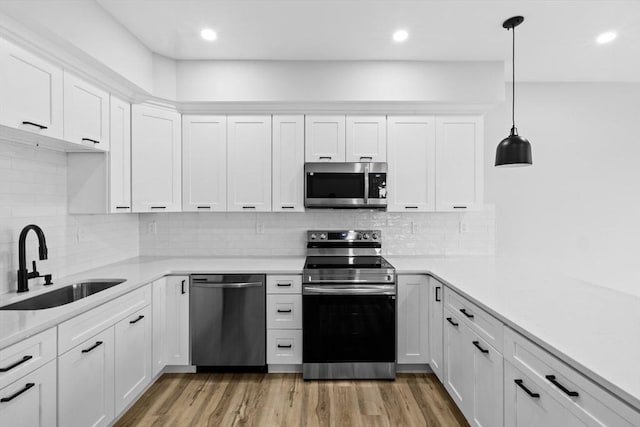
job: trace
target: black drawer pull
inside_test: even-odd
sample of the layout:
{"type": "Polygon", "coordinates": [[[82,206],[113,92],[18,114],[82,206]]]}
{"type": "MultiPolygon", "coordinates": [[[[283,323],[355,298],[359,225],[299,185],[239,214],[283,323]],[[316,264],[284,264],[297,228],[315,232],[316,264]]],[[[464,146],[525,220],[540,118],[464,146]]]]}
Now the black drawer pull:
{"type": "Polygon", "coordinates": [[[513,381],[531,397],[534,398],[538,398],[540,397],[539,393],[535,393],[531,391],[523,384],[523,380],[521,379],[516,379],[513,381]]]}
{"type": "Polygon", "coordinates": [[[292,311],[292,309],[287,309],[285,310],[281,309],[277,309],[277,312],[280,313],[291,313],[292,311]]]}
{"type": "Polygon", "coordinates": [[[103,342],[101,341],[97,341],[94,345],[86,349],[84,349],[83,348],[82,353],[88,353],[95,349],[96,348],[103,344],[103,342]]]}
{"type": "Polygon", "coordinates": [[[467,209],[467,206],[453,206],[453,209],[467,209]]]}
{"type": "Polygon", "coordinates": [[[472,341],[472,342],[476,348],[477,348],[483,353],[489,353],[489,350],[483,348],[479,345],[479,341],[472,341]]]}
{"type": "Polygon", "coordinates": [[[366,159],[371,160],[374,158],[371,156],[360,156],[360,160],[366,159]]]}
{"type": "Polygon", "coordinates": [[[441,289],[440,285],[435,288],[435,301],[440,303],[441,299],[439,295],[439,292],[441,289]]]}
{"type": "Polygon", "coordinates": [[[150,209],[166,209],[166,206],[151,206],[150,209]]]}
{"type": "Polygon", "coordinates": [[[197,206],[197,209],[211,209],[211,207],[209,206],[197,206]]]}
{"type": "Polygon", "coordinates": [[[405,209],[418,209],[418,206],[405,206],[405,209]]]}
{"type": "Polygon", "coordinates": [[[280,348],[285,348],[289,349],[292,348],[292,344],[284,345],[278,344],[277,347],[280,348]]]}
{"type": "Polygon", "coordinates": [[[294,206],[282,206],[282,209],[293,209],[296,207],[294,206]]]}
{"type": "Polygon", "coordinates": [[[41,129],[41,130],[48,129],[48,127],[43,125],[38,124],[30,121],[23,121],[22,124],[25,125],[29,125],[37,127],[41,129]]]}
{"type": "Polygon", "coordinates": [[[5,403],[3,402],[8,402],[12,400],[27,391],[31,388],[35,386],[35,383],[29,383],[25,384],[24,388],[18,391],[12,395],[8,397],[0,398],[0,402],[5,403]]]}
{"type": "Polygon", "coordinates": [[[186,293],[185,288],[185,280],[182,280],[181,283],[181,294],[185,294],[186,293]]]}
{"type": "Polygon", "coordinates": [[[130,209],[130,206],[116,206],[116,209],[130,209]]]}
{"type": "Polygon", "coordinates": [[[254,206],[242,206],[242,209],[256,209],[256,207],[254,206]]]}
{"type": "Polygon", "coordinates": [[[555,375],[546,375],[545,378],[561,390],[566,394],[572,397],[578,397],[579,393],[568,389],[558,382],[555,375]]]}
{"type": "Polygon", "coordinates": [[[319,158],[320,160],[324,159],[331,160],[332,158],[332,156],[320,156],[319,158]]]}
{"type": "Polygon", "coordinates": [[[460,326],[459,325],[459,324],[454,322],[451,317],[447,317],[446,320],[452,325],[456,327],[460,326]]]}
{"type": "Polygon", "coordinates": [[[90,142],[94,144],[98,144],[101,142],[93,139],[87,138],[82,138],[82,141],[85,141],[90,142]]]}
{"type": "Polygon", "coordinates": [[[143,319],[144,319],[145,316],[143,315],[139,315],[137,318],[131,321],[129,321],[130,324],[134,324],[138,322],[143,319]]]}
{"type": "Polygon", "coordinates": [[[30,355],[26,355],[20,360],[4,368],[0,368],[0,373],[5,372],[7,372],[33,358],[34,357],[30,355]]]}
{"type": "Polygon", "coordinates": [[[291,287],[292,285],[292,283],[277,283],[276,286],[279,287],[291,287]]]}
{"type": "Polygon", "coordinates": [[[474,317],[474,315],[467,312],[466,309],[462,308],[464,309],[460,309],[459,311],[464,314],[467,318],[469,318],[473,319],[474,317]]]}

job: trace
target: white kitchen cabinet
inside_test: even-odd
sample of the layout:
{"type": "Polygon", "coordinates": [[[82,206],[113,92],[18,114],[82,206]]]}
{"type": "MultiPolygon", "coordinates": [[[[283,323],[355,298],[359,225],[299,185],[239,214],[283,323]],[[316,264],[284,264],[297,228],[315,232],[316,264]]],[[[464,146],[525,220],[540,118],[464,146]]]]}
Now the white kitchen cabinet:
{"type": "Polygon", "coordinates": [[[387,162],[387,120],[386,116],[346,116],[346,162],[387,162]]]}
{"type": "Polygon", "coordinates": [[[56,361],[53,360],[6,386],[0,390],[0,425],[14,427],[55,427],[57,419],[57,394],[56,361]]]}
{"type": "Polygon", "coordinates": [[[444,383],[443,370],[444,358],[443,337],[444,319],[443,314],[443,305],[444,285],[433,277],[429,277],[429,305],[428,312],[429,346],[429,365],[440,381],[444,383]]]}
{"type": "Polygon", "coordinates": [[[167,344],[166,351],[166,361],[167,365],[185,366],[190,364],[189,349],[189,280],[188,276],[168,276],[166,280],[166,302],[167,306],[166,311],[166,340],[167,344]]]}
{"type": "Polygon", "coordinates": [[[147,306],[117,323],[114,327],[115,337],[115,413],[119,414],[132,403],[136,400],[150,382],[152,375],[152,337],[151,306],[147,306]]]}
{"type": "Polygon", "coordinates": [[[147,105],[137,104],[132,106],[132,206],[134,212],[173,212],[181,210],[181,126],[180,114],[174,111],[147,105]]]}
{"type": "Polygon", "coordinates": [[[286,372],[299,371],[302,361],[302,275],[268,275],[266,281],[267,300],[266,304],[267,316],[267,363],[269,367],[269,372],[286,372]]]}
{"type": "Polygon", "coordinates": [[[5,40],[0,39],[0,124],[14,128],[35,132],[39,134],[59,139],[63,139],[63,70],[56,66],[5,40]]]}
{"type": "Polygon", "coordinates": [[[435,139],[436,133],[435,116],[388,116],[388,177],[387,181],[388,195],[388,211],[395,212],[434,211],[436,206],[436,158],[435,154],[436,144],[435,139]]]}
{"type": "Polygon", "coordinates": [[[110,103],[110,151],[109,155],[110,165],[109,171],[110,183],[110,212],[117,213],[131,212],[131,108],[130,104],[115,97],[111,96],[110,103]]]}
{"type": "Polygon", "coordinates": [[[429,288],[427,277],[423,275],[399,275],[397,289],[397,310],[398,314],[397,335],[397,364],[425,364],[429,362],[429,331],[428,314],[429,302],[428,298],[429,288]]]}
{"type": "Polygon", "coordinates": [[[182,188],[183,200],[182,205],[183,211],[226,211],[227,203],[227,118],[223,115],[185,115],[182,119],[182,188]]]}
{"type": "Polygon", "coordinates": [[[250,212],[263,211],[271,211],[271,158],[272,154],[271,143],[271,116],[265,115],[258,116],[228,116],[228,163],[227,211],[246,211],[250,212]]]}
{"type": "Polygon", "coordinates": [[[307,115],[305,118],[305,162],[344,162],[346,158],[346,146],[345,115],[307,115]]]}
{"type": "Polygon", "coordinates": [[[114,407],[114,329],[110,327],[58,357],[58,425],[68,427],[105,426],[110,425],[115,416],[114,407]]]}
{"type": "Polygon", "coordinates": [[[65,71],[64,76],[64,139],[75,143],[89,146],[104,151],[109,151],[109,132],[110,128],[109,119],[110,112],[109,103],[110,99],[108,93],[65,71]]]}
{"type": "Polygon", "coordinates": [[[469,410],[473,404],[471,401],[473,393],[473,353],[470,347],[470,337],[469,330],[460,320],[457,316],[445,308],[444,315],[445,319],[444,328],[444,383],[445,388],[465,417],[469,420],[469,410]]]}
{"type": "Polygon", "coordinates": [[[163,370],[167,363],[167,345],[166,326],[167,318],[166,314],[167,310],[167,304],[166,300],[167,296],[166,287],[167,276],[157,280],[152,283],[152,376],[155,377],[163,370]]]}
{"type": "Polygon", "coordinates": [[[483,201],[483,138],[484,132],[482,116],[437,116],[436,121],[436,180],[436,202],[435,207],[437,211],[459,211],[480,209],[483,201]]]}
{"type": "Polygon", "coordinates": [[[304,180],[304,115],[298,115],[284,116],[280,115],[273,115],[273,142],[272,177],[273,181],[272,188],[272,211],[304,212],[304,190],[303,186],[304,180]]]}

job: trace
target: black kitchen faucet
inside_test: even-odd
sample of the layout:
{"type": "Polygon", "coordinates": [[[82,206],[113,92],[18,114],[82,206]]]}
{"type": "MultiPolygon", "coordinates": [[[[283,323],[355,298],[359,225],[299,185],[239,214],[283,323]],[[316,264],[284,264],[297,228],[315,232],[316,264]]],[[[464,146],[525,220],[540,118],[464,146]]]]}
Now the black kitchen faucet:
{"type": "MultiPolygon", "coordinates": [[[[44,234],[41,228],[33,223],[23,228],[20,234],[18,246],[19,246],[19,268],[17,274],[18,283],[17,292],[25,292],[29,290],[28,285],[28,280],[34,278],[41,277],[36,267],[36,262],[32,260],[33,271],[29,272],[26,265],[26,238],[30,230],[32,230],[36,233],[39,243],[39,260],[46,260],[48,256],[48,251],[44,234]]],[[[46,285],[52,284],[51,279],[51,275],[44,275],[46,285]]]]}

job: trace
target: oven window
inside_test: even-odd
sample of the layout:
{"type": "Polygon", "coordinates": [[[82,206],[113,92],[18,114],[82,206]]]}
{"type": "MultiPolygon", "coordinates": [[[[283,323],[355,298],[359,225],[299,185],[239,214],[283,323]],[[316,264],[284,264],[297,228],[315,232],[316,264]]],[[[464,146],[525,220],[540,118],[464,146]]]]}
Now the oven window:
{"type": "Polygon", "coordinates": [[[315,172],[307,174],[307,198],[339,198],[360,199],[364,198],[364,173],[321,173],[315,172]]]}
{"type": "Polygon", "coordinates": [[[396,330],[395,297],[384,295],[358,296],[345,295],[303,295],[303,362],[308,363],[358,362],[395,362],[396,345],[396,330]]]}

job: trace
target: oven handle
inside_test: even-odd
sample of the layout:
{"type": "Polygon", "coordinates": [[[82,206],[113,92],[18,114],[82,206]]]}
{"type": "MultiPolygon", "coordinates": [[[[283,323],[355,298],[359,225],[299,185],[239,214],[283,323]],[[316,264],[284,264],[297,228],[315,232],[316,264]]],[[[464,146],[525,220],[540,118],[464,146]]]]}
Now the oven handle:
{"type": "Polygon", "coordinates": [[[305,286],[303,289],[303,295],[379,295],[396,295],[396,290],[394,285],[383,285],[381,286],[369,287],[347,286],[343,287],[325,286],[305,286]]]}

